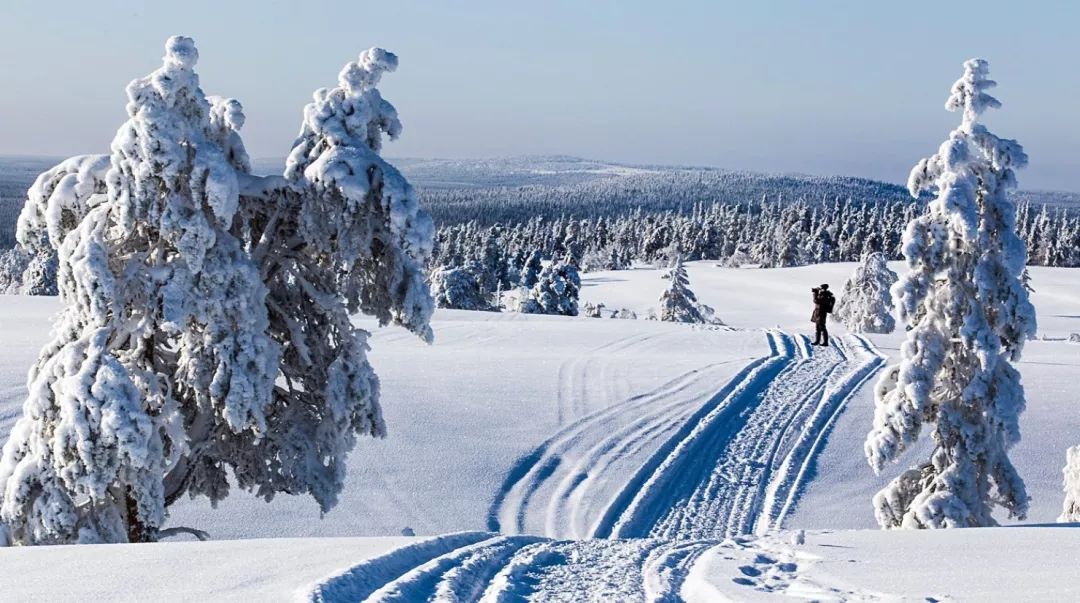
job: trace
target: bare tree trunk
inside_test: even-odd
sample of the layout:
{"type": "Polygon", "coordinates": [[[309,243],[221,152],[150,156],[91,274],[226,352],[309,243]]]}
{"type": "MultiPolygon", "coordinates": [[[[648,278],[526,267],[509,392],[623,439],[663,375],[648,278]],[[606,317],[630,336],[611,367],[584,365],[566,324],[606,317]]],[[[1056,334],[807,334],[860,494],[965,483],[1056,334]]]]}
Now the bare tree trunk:
{"type": "Polygon", "coordinates": [[[146,527],[139,517],[137,501],[131,496],[130,489],[125,500],[126,504],[126,508],[128,531],[128,542],[135,543],[146,542],[149,540],[146,527]]]}

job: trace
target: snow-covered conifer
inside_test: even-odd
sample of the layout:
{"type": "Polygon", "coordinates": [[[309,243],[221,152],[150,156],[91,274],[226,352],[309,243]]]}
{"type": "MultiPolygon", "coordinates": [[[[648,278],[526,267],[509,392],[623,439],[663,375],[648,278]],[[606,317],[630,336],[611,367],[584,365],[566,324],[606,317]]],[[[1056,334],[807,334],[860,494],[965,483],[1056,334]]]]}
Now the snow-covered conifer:
{"type": "Polygon", "coordinates": [[[30,257],[19,248],[15,247],[0,253],[0,294],[9,294],[16,295],[22,293],[22,286],[23,274],[29,263],[30,257]]]}
{"type": "Polygon", "coordinates": [[[874,252],[866,255],[851,277],[846,283],[834,314],[851,332],[883,334],[890,333],[895,329],[895,320],[892,314],[894,306],[890,289],[897,281],[897,275],[888,268],[884,253],[874,252]]]}
{"type": "Polygon", "coordinates": [[[529,256],[524,266],[521,271],[519,282],[522,287],[529,289],[535,286],[543,269],[542,254],[540,250],[534,250],[529,256]]]}
{"type": "MultiPolygon", "coordinates": [[[[220,149],[205,139],[208,107],[193,70],[198,54],[189,38],[170,38],[162,68],[128,86],[128,121],[116,132],[107,177],[107,198],[60,227],[68,231],[59,243],[59,292],[67,304],[53,340],[30,373],[29,396],[0,460],[1,514],[17,543],[151,541],[165,520],[166,477],[201,439],[186,430],[229,431],[257,440],[266,426],[265,415],[279,349],[266,333],[265,287],[258,281],[258,269],[243,257],[241,244],[227,230],[236,212],[239,189],[235,173],[223,162],[220,149]]],[[[47,211],[46,224],[56,227],[59,211],[47,211]]]]}
{"type": "Polygon", "coordinates": [[[1062,513],[1058,520],[1060,522],[1080,522],[1080,446],[1075,446],[1067,449],[1067,463],[1063,470],[1065,498],[1062,513]]]}
{"type": "Polygon", "coordinates": [[[1017,185],[1013,169],[1025,166],[1028,158],[1016,141],[996,137],[977,121],[981,112],[1001,104],[985,91],[993,86],[985,60],[975,59],[965,62],[963,76],[953,85],[946,109],[963,112],[962,122],[934,156],[919,162],[910,175],[909,190],[915,196],[928,189],[937,192],[926,213],[908,224],[902,248],[910,271],[893,288],[900,315],[910,329],[901,350],[901,363],[885,371],[877,386],[874,425],[865,442],[866,457],[877,472],[917,440],[924,424],[934,423],[934,449],[929,460],[901,474],[874,497],[875,514],[882,527],[929,528],[993,525],[992,506],[1002,505],[1012,517],[1025,517],[1029,501],[1023,481],[1008,458],[1008,449],[1020,439],[1018,418],[1026,403],[1019,373],[1011,364],[1019,359],[1025,341],[1035,335],[1035,312],[1021,279],[1026,257],[1024,242],[1017,235],[1014,206],[1006,193],[1017,185]]]}
{"type": "Polygon", "coordinates": [[[703,323],[708,322],[706,318],[702,313],[695,295],[689,288],[689,279],[683,263],[681,254],[676,253],[674,261],[665,277],[669,280],[668,288],[659,297],[659,320],[673,322],[696,323],[703,323]]]}
{"type": "Polygon", "coordinates": [[[250,461],[259,494],[271,497],[275,491],[311,494],[324,512],[332,507],[343,484],[346,458],[359,435],[381,437],[386,433],[379,402],[379,382],[367,358],[369,333],[353,324],[350,315],[360,312],[376,318],[380,324],[399,324],[428,342],[433,338],[429,322],[434,308],[423,270],[433,246],[433,225],[406,179],[379,155],[383,135],[394,138],[402,131],[395,108],[380,96],[377,86],[383,74],[397,68],[397,56],[373,47],[342,68],[335,88],[318,90],[304,110],[300,133],[286,162],[285,181],[265,199],[254,196],[242,198],[252,226],[250,244],[268,288],[269,329],[276,341],[285,342],[277,380],[290,386],[274,388],[265,444],[250,461]]]}

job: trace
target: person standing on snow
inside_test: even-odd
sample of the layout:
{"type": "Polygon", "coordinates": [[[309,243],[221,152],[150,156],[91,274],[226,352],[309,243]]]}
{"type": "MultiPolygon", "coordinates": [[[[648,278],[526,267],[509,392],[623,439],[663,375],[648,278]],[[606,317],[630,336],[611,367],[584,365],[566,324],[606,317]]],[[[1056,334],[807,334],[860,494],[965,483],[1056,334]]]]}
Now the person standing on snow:
{"type": "Polygon", "coordinates": [[[820,287],[812,289],[814,309],[811,320],[816,326],[816,336],[813,345],[829,346],[829,335],[827,329],[827,319],[829,314],[832,313],[835,303],[835,298],[832,293],[828,289],[828,284],[822,284],[820,287]]]}

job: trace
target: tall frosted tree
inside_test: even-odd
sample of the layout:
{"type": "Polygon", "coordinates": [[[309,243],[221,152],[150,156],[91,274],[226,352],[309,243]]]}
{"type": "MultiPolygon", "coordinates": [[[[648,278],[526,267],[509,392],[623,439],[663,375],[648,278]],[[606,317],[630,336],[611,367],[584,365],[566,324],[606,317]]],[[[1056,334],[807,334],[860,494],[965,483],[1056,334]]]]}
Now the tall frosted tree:
{"type": "Polygon", "coordinates": [[[988,78],[987,61],[975,58],[964,63],[964,74],[953,86],[945,108],[962,113],[962,121],[932,157],[920,161],[911,174],[908,187],[913,196],[928,190],[936,194],[926,213],[910,222],[904,234],[903,251],[909,270],[893,288],[901,317],[910,327],[901,350],[901,362],[884,373],[877,386],[874,424],[864,447],[873,470],[880,471],[917,440],[924,425],[932,422],[934,447],[930,459],[898,476],[872,500],[879,523],[886,528],[933,528],[995,525],[992,508],[1001,505],[1011,517],[1024,518],[1029,500],[1023,481],[1006,454],[1020,438],[1018,418],[1025,406],[1024,391],[1013,363],[1019,360],[1025,341],[1035,336],[1036,314],[1021,280],[1026,258],[1025,245],[1016,232],[1015,209],[1007,194],[1016,184],[1014,169],[1026,166],[1027,157],[1017,141],[996,137],[977,121],[984,110],[1001,106],[987,91],[996,84],[988,78]]]}
{"type": "Polygon", "coordinates": [[[58,289],[65,306],[49,343],[30,372],[28,398],[0,458],[0,519],[7,539],[16,544],[147,541],[160,537],[168,506],[185,494],[220,501],[234,485],[270,500],[276,493],[310,494],[326,512],[342,487],[344,460],[358,435],[384,435],[377,379],[367,361],[367,333],[352,326],[348,313],[362,311],[430,338],[431,301],[419,267],[431,249],[432,226],[405,180],[378,156],[380,135],[401,130],[392,108],[375,90],[380,74],[396,66],[395,56],[374,48],[342,71],[340,88],[319,91],[308,108],[285,177],[252,177],[240,135],[244,115],[238,101],[205,96],[194,69],[199,55],[191,39],[170,37],[161,69],[128,85],[128,116],[114,138],[101,191],[97,177],[100,159],[84,158],[46,173],[29,200],[20,227],[20,236],[35,234],[58,254],[58,289]]]}
{"type": "Polygon", "coordinates": [[[891,333],[895,327],[895,320],[892,314],[894,306],[890,289],[898,280],[897,275],[888,268],[884,253],[874,252],[865,255],[863,261],[856,269],[845,285],[834,315],[852,332],[883,334],[891,333]]]}

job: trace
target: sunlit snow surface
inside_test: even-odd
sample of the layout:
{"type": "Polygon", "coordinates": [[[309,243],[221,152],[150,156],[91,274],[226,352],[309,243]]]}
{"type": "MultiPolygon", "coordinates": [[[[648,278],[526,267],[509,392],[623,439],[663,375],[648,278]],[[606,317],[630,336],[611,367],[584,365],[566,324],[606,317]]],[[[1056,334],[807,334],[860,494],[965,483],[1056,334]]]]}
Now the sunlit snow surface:
{"type": "MultiPolygon", "coordinates": [[[[549,542],[480,534],[472,544],[455,543],[431,557],[397,561],[401,572],[380,564],[383,594],[415,591],[417,583],[448,593],[529,595],[509,588],[529,584],[534,596],[561,592],[571,601],[580,588],[633,600],[666,593],[709,600],[786,594],[828,599],[900,595],[919,597],[1070,599],[1080,588],[1074,562],[1080,555],[1080,531],[1063,528],[1009,528],[933,534],[819,531],[875,527],[869,498],[890,476],[875,477],[863,459],[862,442],[871,424],[872,395],[865,383],[837,405],[825,406],[808,389],[772,383],[750,365],[779,358],[778,375],[816,374],[834,364],[823,351],[809,349],[799,334],[811,333],[809,288],[826,281],[838,290],[855,266],[843,264],[768,270],[719,268],[709,261],[689,264],[691,289],[731,328],[704,328],[644,321],[439,311],[433,323],[437,343],[429,347],[399,329],[374,329],[372,360],[381,380],[389,438],[361,441],[349,459],[350,473],[338,507],[322,518],[310,499],[281,497],[268,504],[238,490],[214,511],[203,500],[181,501],[171,509],[171,524],[207,529],[215,539],[293,537],[301,540],[165,544],[137,547],[0,550],[4,600],[115,598],[287,599],[355,571],[404,542],[402,532],[428,536],[465,531],[523,532],[556,539],[549,542]],[[574,542],[559,540],[597,535],[613,505],[621,518],[637,499],[668,504],[647,487],[667,467],[687,465],[677,450],[700,450],[702,463],[725,467],[736,448],[725,436],[709,446],[676,446],[715,409],[710,434],[721,433],[723,405],[746,402],[735,390],[747,382],[750,393],[771,391],[783,416],[783,390],[808,404],[805,412],[789,411],[793,424],[813,425],[822,436],[808,454],[791,457],[808,465],[782,522],[787,530],[806,529],[806,545],[791,545],[791,532],[732,540],[697,526],[698,541],[574,542]],[[128,560],[155,577],[135,587],[116,568],[128,560]],[[52,579],[56,566],[78,566],[84,589],[52,579]],[[392,536],[393,540],[311,540],[313,536],[392,536]],[[836,411],[832,421],[811,422],[816,411],[836,411]],[[476,588],[457,592],[467,569],[476,588]],[[639,474],[642,488],[626,491],[639,474]]],[[[1067,342],[1069,333],[1080,332],[1080,270],[1031,268],[1042,340],[1028,344],[1021,367],[1029,406],[1021,421],[1023,440],[1011,454],[1033,498],[1028,524],[1052,522],[1061,511],[1061,471],[1067,446],[1080,444],[1080,419],[1075,400],[1080,367],[1080,345],[1067,342]]],[[[0,303],[0,432],[5,435],[20,411],[27,369],[46,340],[57,300],[4,296],[0,303]]],[[[656,270],[583,274],[583,301],[634,309],[642,318],[666,286],[656,270]]],[[[868,348],[886,356],[894,354],[903,334],[867,337],[868,348]]],[[[784,454],[798,443],[775,437],[752,412],[743,418],[784,454]]],[[[860,367],[856,339],[845,338],[851,372],[860,367]]],[[[684,484],[671,492],[712,491],[684,484]]],[[[926,449],[913,450],[904,461],[918,459],[926,449]]]]}

